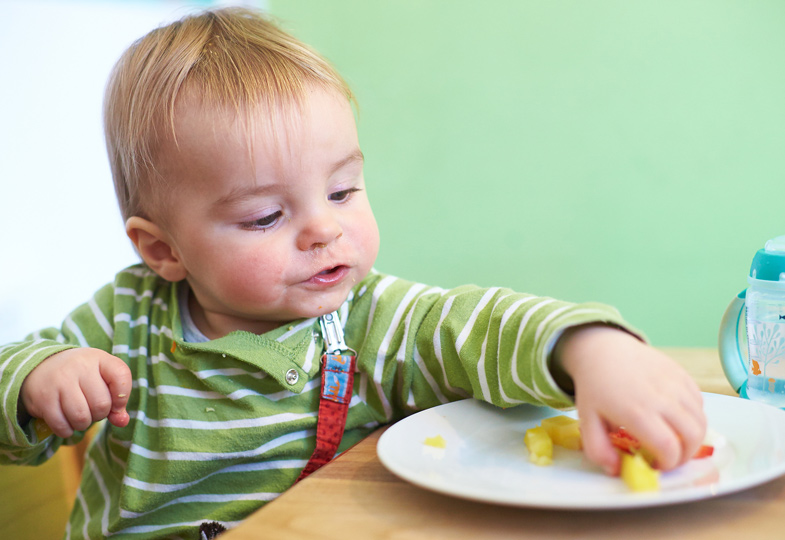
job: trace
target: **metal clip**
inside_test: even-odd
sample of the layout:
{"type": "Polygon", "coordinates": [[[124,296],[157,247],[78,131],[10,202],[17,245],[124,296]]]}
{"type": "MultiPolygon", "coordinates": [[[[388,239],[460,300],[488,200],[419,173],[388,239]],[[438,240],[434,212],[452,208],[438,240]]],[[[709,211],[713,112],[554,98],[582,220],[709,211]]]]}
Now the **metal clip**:
{"type": "Polygon", "coordinates": [[[337,312],[323,315],[319,319],[320,325],[326,348],[327,354],[339,354],[344,351],[348,351],[355,352],[345,344],[343,329],[337,312]]]}

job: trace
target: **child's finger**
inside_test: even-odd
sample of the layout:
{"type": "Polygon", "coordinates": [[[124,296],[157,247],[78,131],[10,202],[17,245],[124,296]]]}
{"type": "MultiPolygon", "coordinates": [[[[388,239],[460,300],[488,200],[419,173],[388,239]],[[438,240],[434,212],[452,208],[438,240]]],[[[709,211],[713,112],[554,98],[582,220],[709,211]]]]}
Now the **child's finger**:
{"type": "Polygon", "coordinates": [[[98,377],[92,377],[80,381],[80,389],[86,400],[91,414],[92,421],[95,422],[102,420],[108,416],[112,408],[112,400],[109,389],[103,380],[98,377]]]}
{"type": "MultiPolygon", "coordinates": [[[[44,423],[52,433],[59,437],[64,438],[70,437],[74,431],[70,425],[59,405],[57,406],[47,407],[44,416],[38,419],[44,423]]],[[[41,424],[37,421],[36,429],[40,441],[42,436],[47,436],[46,429],[41,424]]]]}
{"type": "Polygon", "coordinates": [[[132,385],[132,375],[129,367],[120,359],[110,355],[104,356],[99,364],[101,375],[106,383],[111,397],[111,409],[107,417],[112,424],[121,427],[127,425],[129,418],[125,408],[128,401],[132,385]]]}
{"type": "Polygon", "coordinates": [[[704,440],[706,431],[706,426],[705,417],[701,414],[697,414],[687,409],[672,412],[666,415],[665,419],[677,436],[681,444],[682,454],[676,465],[682,464],[689,460],[704,440]]]}
{"type": "Polygon", "coordinates": [[[118,427],[125,427],[130,422],[130,417],[126,409],[122,409],[117,411],[111,411],[107,417],[107,420],[112,424],[118,427]]]}
{"type": "Polygon", "coordinates": [[[688,385],[686,390],[683,394],[684,399],[687,401],[686,405],[694,410],[698,411],[698,415],[705,420],[705,416],[703,413],[704,408],[703,403],[703,395],[698,385],[695,380],[691,378],[687,378],[686,384],[688,385]]]}
{"type": "Polygon", "coordinates": [[[701,404],[702,400],[683,398],[675,398],[659,408],[649,412],[645,417],[638,416],[637,421],[631,421],[627,427],[634,436],[640,441],[642,446],[651,452],[655,459],[656,466],[663,470],[669,470],[684,463],[689,460],[702,442],[705,436],[706,425],[701,404]]]}
{"type": "Polygon", "coordinates": [[[635,430],[630,429],[631,433],[639,440],[643,448],[647,449],[654,455],[656,467],[662,470],[668,470],[672,469],[681,463],[684,453],[681,438],[671,425],[662,417],[652,415],[648,421],[635,423],[635,430]]]}
{"type": "MultiPolygon", "coordinates": [[[[86,430],[92,423],[92,414],[87,400],[81,391],[70,392],[66,395],[61,394],[60,399],[60,407],[69,427],[73,430],[79,431],[86,430]]],[[[45,419],[55,433],[59,436],[63,436],[57,430],[55,425],[50,424],[49,418],[45,416],[45,419]]]]}
{"type": "MultiPolygon", "coordinates": [[[[74,430],[70,425],[68,421],[59,409],[57,412],[52,411],[45,416],[42,420],[52,433],[53,433],[58,437],[67,438],[73,435],[74,430]]],[[[46,430],[37,427],[41,435],[45,435],[46,430]]]]}
{"type": "Polygon", "coordinates": [[[588,459],[603,468],[606,473],[612,476],[618,475],[620,464],[618,453],[611,443],[609,438],[606,424],[600,417],[593,413],[588,413],[580,417],[581,427],[581,436],[584,453],[588,459]]]}

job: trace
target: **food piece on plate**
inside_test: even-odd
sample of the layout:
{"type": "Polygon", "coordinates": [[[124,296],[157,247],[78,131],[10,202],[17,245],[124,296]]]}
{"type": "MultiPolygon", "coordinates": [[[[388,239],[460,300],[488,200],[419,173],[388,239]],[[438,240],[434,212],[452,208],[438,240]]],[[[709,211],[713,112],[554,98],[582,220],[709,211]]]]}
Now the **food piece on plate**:
{"type": "Polygon", "coordinates": [[[636,492],[655,491],[659,490],[659,471],[653,469],[640,453],[636,452],[632,453],[621,452],[621,478],[630,489],[636,492]]]}
{"type": "Polygon", "coordinates": [[[703,444],[705,445],[701,445],[695,454],[692,459],[699,459],[712,456],[715,448],[711,445],[707,445],[703,444]]]}
{"type": "Polygon", "coordinates": [[[582,450],[582,445],[579,420],[566,416],[562,415],[548,418],[542,420],[541,425],[547,432],[554,444],[572,450],[582,450]]]}
{"type": "MultiPolygon", "coordinates": [[[[642,448],[639,440],[623,428],[619,427],[616,431],[609,432],[609,437],[614,447],[627,454],[638,453],[647,461],[649,465],[654,465],[654,456],[646,448],[642,448]]],[[[714,446],[703,444],[692,457],[692,459],[698,459],[713,456],[714,446]]]]}
{"type": "Polygon", "coordinates": [[[437,448],[446,448],[446,441],[441,435],[437,435],[433,437],[427,437],[424,441],[425,445],[437,448]]]}
{"type": "Polygon", "coordinates": [[[540,426],[528,429],[525,434],[524,439],[525,444],[529,452],[529,460],[536,465],[540,466],[544,466],[552,464],[553,458],[553,442],[545,429],[540,426]]]}
{"type": "Polygon", "coordinates": [[[632,435],[622,427],[621,427],[609,433],[609,437],[613,446],[625,453],[631,454],[636,450],[640,449],[641,443],[632,435]]]}

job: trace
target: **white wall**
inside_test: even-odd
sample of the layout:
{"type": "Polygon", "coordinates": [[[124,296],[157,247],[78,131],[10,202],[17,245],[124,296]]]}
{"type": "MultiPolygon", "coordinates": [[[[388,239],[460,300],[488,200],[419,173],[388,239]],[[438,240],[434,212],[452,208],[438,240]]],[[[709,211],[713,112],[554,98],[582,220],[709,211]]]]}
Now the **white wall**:
{"type": "Polygon", "coordinates": [[[115,201],[103,139],[101,117],[103,89],[112,66],[127,45],[156,26],[207,6],[228,4],[263,5],[263,1],[236,2],[19,0],[0,0],[0,345],[46,326],[59,325],[71,310],[87,300],[120,269],[138,260],[125,233],[115,201]]]}

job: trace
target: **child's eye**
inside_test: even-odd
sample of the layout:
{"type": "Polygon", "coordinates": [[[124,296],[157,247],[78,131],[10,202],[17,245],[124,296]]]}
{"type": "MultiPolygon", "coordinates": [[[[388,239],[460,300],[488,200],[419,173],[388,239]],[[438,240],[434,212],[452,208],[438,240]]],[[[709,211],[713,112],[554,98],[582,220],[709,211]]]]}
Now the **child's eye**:
{"type": "Polygon", "coordinates": [[[329,195],[328,200],[335,202],[344,202],[351,198],[351,195],[356,192],[361,190],[358,188],[348,188],[350,189],[341,190],[333,193],[329,195]]]}
{"type": "Polygon", "coordinates": [[[243,229],[252,230],[265,230],[270,228],[276,224],[283,216],[283,212],[280,210],[252,221],[244,222],[240,224],[243,229]]]}

